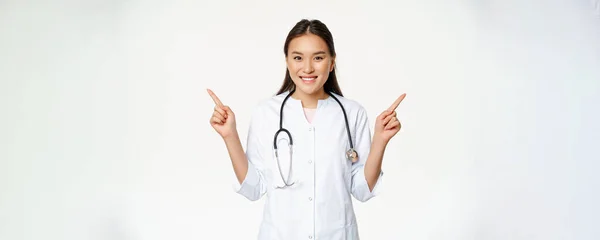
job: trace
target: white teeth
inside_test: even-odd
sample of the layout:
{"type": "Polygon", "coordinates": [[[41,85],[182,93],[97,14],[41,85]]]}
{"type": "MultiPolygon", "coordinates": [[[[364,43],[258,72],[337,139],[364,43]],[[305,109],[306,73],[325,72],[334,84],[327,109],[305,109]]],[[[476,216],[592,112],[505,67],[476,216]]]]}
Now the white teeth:
{"type": "Polygon", "coordinates": [[[314,78],[302,78],[303,80],[308,81],[314,80],[316,78],[312,77],[314,78]]]}

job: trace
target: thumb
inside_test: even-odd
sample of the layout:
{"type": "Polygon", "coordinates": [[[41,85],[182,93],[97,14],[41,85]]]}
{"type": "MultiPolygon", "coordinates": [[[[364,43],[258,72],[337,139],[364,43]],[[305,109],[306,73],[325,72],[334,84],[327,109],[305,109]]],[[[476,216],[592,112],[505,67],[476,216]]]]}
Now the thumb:
{"type": "Polygon", "coordinates": [[[230,107],[228,106],[222,106],[222,109],[225,110],[228,115],[233,115],[233,113],[230,107]]]}
{"type": "Polygon", "coordinates": [[[379,118],[379,120],[383,121],[388,115],[392,113],[392,111],[386,110],[384,111],[380,114],[378,118],[379,118]]]}

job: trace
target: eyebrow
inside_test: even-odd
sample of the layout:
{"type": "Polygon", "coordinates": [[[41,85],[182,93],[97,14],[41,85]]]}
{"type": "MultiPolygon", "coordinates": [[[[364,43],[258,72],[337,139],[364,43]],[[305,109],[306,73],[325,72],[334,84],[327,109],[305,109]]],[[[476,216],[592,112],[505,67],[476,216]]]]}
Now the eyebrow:
{"type": "MultiPolygon", "coordinates": [[[[324,51],[317,51],[319,52],[315,52],[313,55],[323,54],[327,53],[324,51]]],[[[293,51],[292,54],[304,55],[302,53],[295,51],[293,51]]]]}

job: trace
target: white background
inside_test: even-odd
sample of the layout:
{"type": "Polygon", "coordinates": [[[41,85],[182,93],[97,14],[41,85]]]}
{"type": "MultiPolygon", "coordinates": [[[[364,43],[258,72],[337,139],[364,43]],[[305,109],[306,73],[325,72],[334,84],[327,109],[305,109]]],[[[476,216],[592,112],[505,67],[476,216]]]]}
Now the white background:
{"type": "Polygon", "coordinates": [[[405,91],[408,96],[397,110],[404,128],[390,143],[385,154],[383,195],[356,205],[361,239],[600,239],[600,177],[595,175],[600,168],[600,12],[594,0],[534,1],[500,0],[352,2],[346,1],[210,1],[0,1],[0,240],[32,239],[256,239],[264,201],[251,202],[232,191],[233,172],[224,143],[208,123],[214,105],[205,90],[210,87],[237,115],[238,129],[244,144],[251,111],[259,101],[274,95],[284,78],[285,64],[282,49],[287,32],[301,18],[317,18],[326,23],[334,35],[338,56],[338,74],[344,95],[361,103],[368,110],[372,128],[375,117],[405,91]]]}

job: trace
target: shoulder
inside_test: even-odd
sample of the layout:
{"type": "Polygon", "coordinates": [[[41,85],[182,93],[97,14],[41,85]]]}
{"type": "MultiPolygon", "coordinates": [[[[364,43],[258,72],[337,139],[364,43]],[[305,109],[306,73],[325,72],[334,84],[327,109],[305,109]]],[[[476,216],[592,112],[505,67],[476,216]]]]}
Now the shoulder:
{"type": "Polygon", "coordinates": [[[255,108],[258,111],[272,110],[274,108],[278,108],[282,103],[285,98],[289,93],[290,92],[286,92],[272,96],[263,98],[258,101],[255,108]]]}
{"type": "Polygon", "coordinates": [[[366,109],[361,103],[354,99],[350,98],[346,96],[341,96],[337,94],[333,93],[331,94],[335,97],[333,101],[336,99],[342,104],[349,115],[354,115],[352,116],[359,117],[366,116],[367,112],[366,109]]]}
{"type": "Polygon", "coordinates": [[[347,97],[343,97],[339,95],[331,93],[333,97],[334,95],[344,107],[348,120],[352,132],[361,131],[367,129],[369,124],[369,120],[366,108],[358,101],[354,99],[347,97]]]}
{"type": "Polygon", "coordinates": [[[269,114],[278,113],[282,103],[285,98],[288,94],[290,92],[283,92],[285,93],[278,94],[260,99],[257,102],[252,112],[252,117],[255,118],[264,118],[268,116],[269,114]]]}

